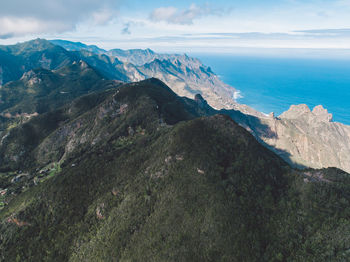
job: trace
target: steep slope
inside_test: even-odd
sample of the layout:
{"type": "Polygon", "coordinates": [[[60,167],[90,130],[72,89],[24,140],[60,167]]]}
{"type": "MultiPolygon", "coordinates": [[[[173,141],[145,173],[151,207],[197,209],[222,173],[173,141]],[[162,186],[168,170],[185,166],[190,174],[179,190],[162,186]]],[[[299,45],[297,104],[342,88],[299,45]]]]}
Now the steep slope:
{"type": "Polygon", "coordinates": [[[263,144],[282,156],[286,160],[295,166],[320,168],[334,166],[350,172],[350,148],[349,127],[341,124],[330,121],[328,114],[323,112],[323,108],[317,108],[318,112],[311,112],[303,106],[296,107],[306,114],[297,114],[293,108],[286,113],[277,118],[273,115],[267,116],[247,106],[235,103],[234,99],[236,90],[222,83],[211,70],[203,65],[196,59],[190,58],[185,55],[158,54],[150,50],[118,50],[105,51],[105,54],[114,56],[117,60],[125,63],[115,65],[111,63],[105,63],[103,68],[110,68],[109,75],[115,78],[124,75],[123,81],[139,81],[149,77],[157,77],[169,85],[179,95],[192,98],[196,94],[201,94],[211,106],[218,108],[235,109],[225,112],[249,131],[263,144]],[[236,113],[239,111],[244,114],[236,113]]]}
{"type": "Polygon", "coordinates": [[[148,78],[140,72],[137,67],[132,64],[126,64],[122,62],[115,57],[108,56],[105,54],[97,54],[84,50],[74,53],[81,59],[85,61],[90,65],[97,69],[102,74],[109,79],[117,79],[126,82],[132,82],[144,80],[148,78]]]}
{"type": "MultiPolygon", "coordinates": [[[[40,39],[12,46],[0,46],[0,82],[4,83],[21,77],[24,71],[31,69],[47,79],[51,78],[50,72],[40,69],[32,69],[37,67],[50,68],[61,68],[68,63],[82,60],[93,67],[105,78],[116,79],[126,82],[140,81],[150,77],[157,77],[169,85],[179,95],[192,98],[195,94],[201,94],[214,108],[232,108],[236,111],[227,112],[232,118],[243,126],[249,131],[261,142],[280,155],[291,164],[298,166],[307,166],[317,168],[334,166],[350,172],[349,160],[350,150],[349,127],[329,121],[327,113],[318,112],[298,115],[294,118],[282,116],[277,119],[273,116],[269,117],[247,106],[234,103],[234,89],[220,81],[210,68],[203,65],[196,59],[183,55],[158,54],[150,50],[122,50],[116,49],[108,51],[92,46],[61,40],[50,42],[40,39]],[[70,52],[53,44],[65,46],[70,52]],[[235,112],[240,110],[244,115],[235,112]]],[[[52,96],[49,100],[37,97],[48,93],[41,92],[40,83],[35,83],[35,76],[31,82],[32,88],[17,86],[20,81],[5,86],[3,90],[12,100],[13,108],[9,110],[0,100],[0,108],[5,111],[0,112],[0,120],[1,130],[25,121],[36,113],[52,109],[64,97],[70,97],[66,102],[76,97],[64,92],[52,96]],[[28,96],[24,106],[22,104],[15,106],[24,95],[28,96]],[[35,103],[27,102],[36,95],[35,103]],[[11,86],[11,93],[7,88],[11,86]]],[[[70,86],[69,81],[64,85],[70,86]]],[[[78,94],[83,94],[86,90],[78,94]]]]}
{"type": "Polygon", "coordinates": [[[74,62],[70,65],[54,71],[43,69],[35,69],[24,73],[20,80],[11,82],[3,86],[0,90],[0,115],[4,118],[0,126],[2,130],[7,128],[10,123],[19,123],[25,121],[34,115],[41,114],[58,108],[80,96],[94,91],[107,89],[114,85],[120,83],[116,81],[108,81],[104,80],[101,74],[97,72],[83,61],[78,62],[74,62]]]}
{"type": "Polygon", "coordinates": [[[227,116],[219,115],[197,118],[201,114],[212,113],[201,96],[196,96],[196,101],[180,98],[159,80],[151,79],[138,83],[128,84],[100,93],[89,94],[60,109],[34,118],[22,126],[13,129],[17,134],[4,138],[4,144],[22,144],[14,139],[22,137],[32,130],[33,142],[27,149],[30,160],[15,164],[2,176],[1,185],[9,185],[5,195],[6,206],[0,211],[1,253],[2,261],[236,261],[346,261],[349,257],[350,226],[349,217],[350,186],[349,175],[335,169],[299,172],[293,170],[276,155],[262,146],[246,131],[227,116]],[[60,118],[52,122],[57,126],[44,124],[54,117],[60,118]]]}
{"type": "MultiPolygon", "coordinates": [[[[116,96],[121,97],[126,92],[129,96],[133,96],[132,90],[137,91],[139,97],[145,92],[149,92],[160,105],[163,105],[159,115],[161,122],[166,118],[167,123],[171,123],[192,118],[201,114],[200,109],[195,108],[190,101],[184,101],[175,95],[171,90],[158,80],[154,79],[150,79],[140,84],[131,84],[114,95],[109,98],[96,108],[96,102],[101,100],[95,97],[105,97],[106,94],[110,94],[110,89],[104,92],[81,98],[70,107],[66,107],[40,115],[34,118],[28,122],[15,128],[8,129],[1,134],[0,160],[1,158],[0,168],[5,169],[32,168],[36,166],[44,166],[52,162],[59,162],[65,159],[67,154],[71,152],[75,146],[81,144],[85,145],[94,144],[101,140],[105,141],[111,135],[109,129],[106,129],[106,121],[109,121],[110,117],[114,118],[129,110],[130,105],[127,103],[122,103],[116,100],[116,96]],[[84,110],[95,108],[90,112],[86,112],[78,108],[83,106],[84,110]],[[186,111],[178,106],[179,103],[187,107],[186,111]],[[80,120],[76,112],[83,115],[80,120]],[[150,85],[148,89],[142,87],[150,85]],[[79,135],[75,134],[79,129],[79,135]],[[85,123],[84,127],[81,126],[85,123]]],[[[115,88],[119,84],[107,81],[101,81],[99,90],[103,90],[107,88],[115,88]]],[[[150,117],[155,113],[150,112],[150,117]]],[[[134,107],[140,106],[135,104],[134,107]]]]}
{"type": "Polygon", "coordinates": [[[60,46],[69,51],[79,51],[84,50],[97,54],[103,54],[107,52],[107,51],[98,47],[94,45],[87,45],[80,42],[74,42],[63,40],[57,39],[55,40],[49,40],[52,44],[60,46]]]}
{"type": "Polygon", "coordinates": [[[136,66],[141,66],[145,64],[149,63],[156,59],[158,59],[162,56],[167,56],[156,53],[150,49],[144,49],[146,50],[140,49],[132,49],[128,50],[116,49],[112,49],[107,52],[107,54],[111,56],[116,57],[121,61],[125,63],[130,63],[135,65],[136,66]]]}
{"type": "Polygon", "coordinates": [[[4,84],[14,79],[19,79],[22,74],[23,69],[21,64],[21,60],[16,58],[15,56],[9,53],[2,50],[0,50],[0,87],[4,84]]]}
{"type": "Polygon", "coordinates": [[[79,51],[80,57],[108,77],[130,82],[139,81],[149,78],[155,77],[161,80],[171,87],[174,92],[181,96],[185,96],[192,98],[195,94],[199,93],[206,99],[210,105],[218,109],[225,108],[232,108],[236,104],[234,99],[236,90],[232,87],[224,83],[214,74],[210,68],[202,64],[198,59],[189,57],[187,55],[167,54],[159,54],[149,49],[144,50],[138,49],[125,50],[115,49],[108,51],[102,49],[98,49],[94,46],[88,46],[78,43],[60,40],[53,40],[52,43],[59,45],[71,51],[79,51]]]}
{"type": "Polygon", "coordinates": [[[205,66],[197,59],[189,57],[185,55],[174,55],[166,58],[157,59],[138,68],[142,73],[148,77],[155,77],[160,79],[170,86],[174,92],[181,96],[192,97],[198,93],[204,97],[212,107],[219,109],[224,108],[231,108],[235,105],[234,98],[235,89],[225,84],[212,72],[210,68],[205,66]]]}
{"type": "Polygon", "coordinates": [[[260,114],[255,116],[249,115],[239,118],[232,114],[233,119],[245,127],[260,140],[265,143],[274,151],[290,163],[297,166],[311,167],[316,168],[337,167],[350,173],[350,126],[332,121],[332,115],[327,112],[322,106],[315,107],[312,111],[305,105],[292,105],[289,110],[285,112],[278,117],[271,115],[267,117],[260,114]]]}

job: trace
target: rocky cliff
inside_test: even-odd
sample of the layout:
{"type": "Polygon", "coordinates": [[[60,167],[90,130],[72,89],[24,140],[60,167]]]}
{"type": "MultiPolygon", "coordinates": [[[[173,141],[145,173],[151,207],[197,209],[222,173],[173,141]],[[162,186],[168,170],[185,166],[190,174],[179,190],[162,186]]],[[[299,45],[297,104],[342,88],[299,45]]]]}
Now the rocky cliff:
{"type": "Polygon", "coordinates": [[[272,114],[265,116],[261,114],[255,114],[251,117],[256,119],[257,121],[240,120],[240,123],[263,142],[267,144],[270,148],[292,164],[299,166],[318,168],[329,167],[337,167],[349,172],[350,170],[350,126],[332,121],[332,115],[325,109],[321,105],[317,106],[311,111],[307,105],[292,105],[289,110],[276,117],[272,114]]]}

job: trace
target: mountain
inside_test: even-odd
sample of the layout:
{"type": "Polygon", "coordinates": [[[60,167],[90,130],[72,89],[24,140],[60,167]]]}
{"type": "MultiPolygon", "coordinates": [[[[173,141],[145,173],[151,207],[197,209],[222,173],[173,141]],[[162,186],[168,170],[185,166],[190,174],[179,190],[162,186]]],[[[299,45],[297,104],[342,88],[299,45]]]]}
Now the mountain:
{"type": "Polygon", "coordinates": [[[1,134],[1,158],[8,157],[9,161],[1,161],[1,199],[3,208],[0,212],[0,260],[6,261],[218,261],[345,261],[349,258],[350,224],[349,219],[350,175],[336,169],[310,170],[299,171],[293,169],[278,156],[258,143],[254,137],[230,118],[211,109],[201,95],[196,95],[195,100],[179,97],[168,87],[156,78],[140,82],[121,85],[82,96],[60,108],[41,114],[1,134]]]}
{"type": "MultiPolygon", "coordinates": [[[[234,100],[236,90],[225,84],[206,66],[196,59],[186,55],[164,54],[158,54],[149,49],[143,50],[138,49],[128,50],[113,49],[109,51],[94,46],[90,46],[77,42],[58,40],[48,41],[41,39],[31,41],[11,46],[0,46],[0,81],[3,85],[9,81],[20,80],[5,86],[0,93],[9,95],[18,108],[6,109],[4,104],[0,104],[1,109],[0,122],[1,129],[18,124],[18,122],[25,121],[43,108],[52,105],[50,111],[61,100],[59,99],[40,100],[39,95],[45,93],[46,84],[40,86],[42,90],[35,95],[28,93],[35,89],[22,86],[20,78],[26,73],[31,74],[37,72],[48,77],[50,72],[44,70],[58,70],[73,63],[84,62],[103,78],[129,82],[141,81],[148,78],[155,77],[167,84],[176,94],[191,98],[196,94],[200,94],[212,106],[217,109],[225,108],[231,117],[255,136],[261,143],[280,155],[291,164],[298,167],[312,167],[316,168],[331,167],[337,167],[350,172],[349,160],[350,147],[349,126],[331,122],[327,113],[323,113],[323,108],[316,108],[316,113],[301,105],[301,114],[291,111],[278,117],[268,116],[245,105],[238,104],[234,100]],[[19,98],[28,94],[27,107],[19,106],[19,98]],[[35,103],[28,102],[35,96],[35,103]]],[[[51,98],[60,98],[61,94],[51,98]]],[[[66,92],[65,97],[71,97],[66,92]]],[[[70,98],[77,98],[78,94],[70,98]]],[[[69,87],[70,80],[66,83],[69,87]]],[[[62,86],[58,80],[58,86],[62,86]]],[[[48,88],[52,84],[47,84],[48,88]]]]}
{"type": "Polygon", "coordinates": [[[149,49],[144,50],[138,49],[125,50],[117,49],[108,50],[98,49],[94,46],[87,46],[81,43],[58,40],[53,40],[50,42],[59,45],[70,51],[78,51],[80,58],[92,65],[106,76],[112,78],[128,82],[140,81],[149,78],[155,77],[161,80],[173,89],[178,95],[183,96],[192,97],[199,92],[208,102],[212,106],[218,109],[225,108],[232,108],[236,103],[234,97],[236,90],[232,87],[224,83],[215,75],[210,68],[202,64],[198,59],[190,57],[186,55],[168,54],[159,54],[149,49]]]}
{"type": "Polygon", "coordinates": [[[144,75],[148,77],[155,77],[163,81],[170,86],[171,86],[174,92],[181,96],[192,97],[198,93],[204,97],[212,107],[219,109],[224,108],[231,108],[236,104],[234,100],[234,94],[236,90],[225,84],[211,71],[210,67],[206,67],[197,59],[188,57],[187,55],[172,55],[161,59],[157,59],[138,68],[142,73],[144,75]]]}
{"type": "Polygon", "coordinates": [[[14,45],[6,46],[0,46],[0,84],[3,85],[10,81],[17,80],[26,72],[32,69],[41,68],[51,70],[60,68],[69,64],[76,60],[73,55],[62,47],[52,44],[48,41],[43,39],[36,39],[34,40],[14,45]]]}
{"type": "Polygon", "coordinates": [[[129,63],[133,64],[137,66],[141,66],[145,64],[149,63],[156,59],[158,59],[162,57],[166,57],[167,55],[162,54],[158,54],[153,51],[150,49],[144,49],[146,50],[140,49],[132,49],[128,50],[116,49],[112,49],[107,52],[107,54],[111,56],[116,57],[121,61],[125,63],[129,63]]]}
{"type": "Polygon", "coordinates": [[[18,79],[21,75],[24,70],[21,66],[20,61],[17,60],[15,56],[0,49],[0,86],[14,79],[18,79]]]}
{"type": "Polygon", "coordinates": [[[51,111],[60,107],[80,96],[95,91],[108,89],[119,84],[121,82],[109,80],[104,80],[103,76],[98,72],[83,61],[79,61],[54,71],[41,68],[31,70],[23,74],[20,80],[10,82],[4,85],[0,90],[0,115],[2,118],[0,122],[0,131],[26,121],[32,117],[41,114],[51,111]]]}
{"type": "Polygon", "coordinates": [[[265,116],[261,114],[248,114],[243,117],[239,118],[231,114],[232,118],[238,122],[248,130],[263,143],[282,157],[291,164],[295,166],[304,167],[322,168],[329,167],[337,167],[350,173],[350,126],[332,121],[332,115],[320,105],[315,107],[311,112],[307,105],[292,105],[289,110],[277,117],[272,114],[265,116]]]}
{"type": "Polygon", "coordinates": [[[109,51],[101,49],[96,46],[89,46],[79,42],[73,42],[62,40],[54,40],[36,39],[34,40],[10,46],[0,46],[0,86],[12,81],[19,80],[24,73],[34,69],[41,68],[49,70],[56,70],[75,62],[82,60],[92,66],[106,78],[113,79],[125,82],[131,82],[144,80],[148,78],[157,77],[173,88],[176,93],[182,96],[192,97],[199,92],[214,108],[231,108],[236,104],[234,98],[235,89],[225,84],[211,71],[210,67],[205,66],[197,59],[182,55],[158,54],[149,49],[144,50],[138,49],[127,50],[113,49],[109,51]]]}
{"type": "Polygon", "coordinates": [[[55,45],[60,46],[69,51],[79,51],[84,50],[97,54],[102,54],[106,53],[106,50],[100,48],[95,45],[87,45],[80,42],[74,42],[63,40],[58,39],[54,40],[49,40],[49,42],[55,45]]]}

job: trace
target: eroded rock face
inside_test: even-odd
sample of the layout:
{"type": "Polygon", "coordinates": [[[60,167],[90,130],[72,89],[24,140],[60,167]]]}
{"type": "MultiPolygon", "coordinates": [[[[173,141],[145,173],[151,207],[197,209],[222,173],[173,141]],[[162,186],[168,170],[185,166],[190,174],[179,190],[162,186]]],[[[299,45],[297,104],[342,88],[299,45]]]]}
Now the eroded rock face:
{"type": "Polygon", "coordinates": [[[288,111],[285,112],[281,114],[280,118],[291,119],[296,119],[303,116],[310,114],[311,112],[309,108],[306,104],[301,104],[299,105],[291,105],[288,111]]]}
{"type": "Polygon", "coordinates": [[[174,92],[180,96],[185,96],[191,98],[198,93],[202,95],[212,107],[219,109],[223,108],[228,109],[232,109],[236,104],[235,98],[238,91],[221,81],[217,75],[212,71],[210,67],[205,66],[200,60],[186,55],[172,54],[163,54],[157,53],[149,49],[134,49],[128,50],[114,49],[107,51],[94,46],[88,46],[80,43],[58,40],[54,40],[53,43],[61,46],[70,51],[79,51],[79,54],[88,64],[97,68],[109,78],[116,79],[127,82],[132,82],[141,81],[150,78],[158,78],[170,87],[174,92]]]}
{"type": "Polygon", "coordinates": [[[285,112],[280,115],[280,118],[287,119],[303,119],[307,121],[326,122],[331,122],[333,118],[332,114],[328,113],[327,109],[323,108],[322,104],[317,106],[311,111],[309,108],[306,104],[302,104],[300,105],[292,105],[289,110],[285,112]]]}
{"type": "Polygon", "coordinates": [[[232,87],[222,82],[217,75],[212,72],[210,68],[202,64],[198,59],[190,57],[186,55],[169,55],[157,54],[152,62],[136,67],[138,73],[130,79],[138,79],[138,75],[142,75],[146,78],[154,77],[159,79],[169,86],[174,92],[180,96],[184,96],[192,98],[194,94],[200,93],[212,107],[219,109],[223,108],[230,109],[234,107],[236,103],[234,97],[236,90],[232,87]]]}
{"type": "Polygon", "coordinates": [[[329,113],[328,113],[327,109],[324,109],[322,105],[315,106],[312,112],[316,117],[317,115],[317,119],[323,121],[327,122],[331,122],[333,119],[333,115],[329,113]]]}
{"type": "Polygon", "coordinates": [[[273,150],[289,162],[295,165],[317,168],[332,167],[337,167],[345,171],[350,172],[350,126],[335,122],[332,122],[332,115],[320,105],[315,107],[312,111],[305,105],[292,105],[289,110],[283,113],[278,117],[261,117],[261,115],[255,116],[260,124],[258,127],[255,123],[243,124],[248,130],[265,143],[273,150]],[[261,126],[265,126],[262,130],[261,126]]]}
{"type": "Polygon", "coordinates": [[[37,74],[32,70],[29,71],[24,73],[21,78],[20,80],[24,82],[29,87],[34,87],[34,86],[39,84],[43,81],[42,80],[38,74],[37,74]]]}

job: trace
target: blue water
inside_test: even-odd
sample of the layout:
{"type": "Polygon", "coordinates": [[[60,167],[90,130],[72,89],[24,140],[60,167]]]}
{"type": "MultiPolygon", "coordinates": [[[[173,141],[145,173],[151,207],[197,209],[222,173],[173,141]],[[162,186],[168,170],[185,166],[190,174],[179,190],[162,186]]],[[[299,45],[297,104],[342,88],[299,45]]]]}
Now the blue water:
{"type": "Polygon", "coordinates": [[[278,115],[287,110],[291,104],[307,104],[311,109],[315,106],[321,104],[332,114],[335,121],[350,125],[350,61],[343,60],[321,59],[302,59],[258,57],[239,56],[216,54],[194,54],[205,64],[211,67],[214,72],[219,75],[224,82],[241,91],[242,98],[238,99],[238,102],[245,104],[265,113],[274,112],[278,115]]]}

